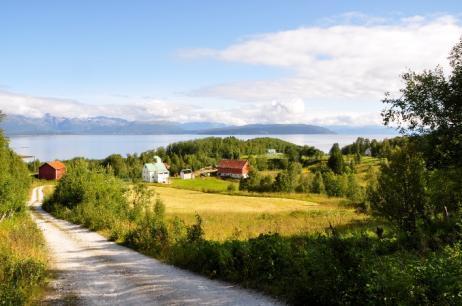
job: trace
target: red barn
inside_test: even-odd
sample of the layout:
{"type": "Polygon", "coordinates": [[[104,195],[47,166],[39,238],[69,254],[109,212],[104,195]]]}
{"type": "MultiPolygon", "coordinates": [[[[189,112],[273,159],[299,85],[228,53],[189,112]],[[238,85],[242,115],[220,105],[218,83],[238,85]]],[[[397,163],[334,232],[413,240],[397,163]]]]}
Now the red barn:
{"type": "Polygon", "coordinates": [[[250,168],[249,169],[249,164],[247,160],[226,160],[226,159],[220,161],[217,167],[218,171],[217,170],[217,175],[221,177],[243,178],[247,178],[250,168]]]}
{"type": "Polygon", "coordinates": [[[62,162],[58,161],[51,161],[53,162],[49,162],[42,164],[39,168],[39,172],[38,177],[39,179],[54,180],[59,180],[65,173],[65,166],[62,162]]]}

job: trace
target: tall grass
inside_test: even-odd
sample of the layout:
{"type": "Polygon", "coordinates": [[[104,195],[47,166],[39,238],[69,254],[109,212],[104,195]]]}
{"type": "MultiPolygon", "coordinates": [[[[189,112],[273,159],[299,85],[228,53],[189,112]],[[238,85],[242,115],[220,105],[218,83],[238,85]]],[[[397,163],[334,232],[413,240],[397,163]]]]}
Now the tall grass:
{"type": "Polygon", "coordinates": [[[27,304],[39,297],[41,291],[45,283],[47,262],[47,254],[43,236],[35,224],[26,213],[21,213],[0,223],[0,300],[2,305],[18,305],[27,304]]]}

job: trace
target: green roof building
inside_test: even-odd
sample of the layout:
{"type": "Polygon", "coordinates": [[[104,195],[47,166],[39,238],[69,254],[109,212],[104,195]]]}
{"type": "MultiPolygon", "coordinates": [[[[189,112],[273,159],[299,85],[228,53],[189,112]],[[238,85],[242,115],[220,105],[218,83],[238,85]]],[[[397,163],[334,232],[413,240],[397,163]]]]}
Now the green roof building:
{"type": "Polygon", "coordinates": [[[166,166],[161,160],[162,159],[158,156],[154,156],[155,162],[153,163],[148,163],[144,164],[142,172],[142,176],[144,181],[147,182],[164,183],[168,183],[169,179],[169,172],[166,166]]]}

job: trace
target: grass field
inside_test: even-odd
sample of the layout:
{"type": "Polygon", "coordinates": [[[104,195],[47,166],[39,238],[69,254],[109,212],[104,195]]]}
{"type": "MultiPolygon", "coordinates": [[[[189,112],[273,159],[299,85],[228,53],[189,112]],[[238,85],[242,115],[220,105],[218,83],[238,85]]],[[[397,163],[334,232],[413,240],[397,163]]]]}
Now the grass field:
{"type": "Polygon", "coordinates": [[[176,216],[183,220],[187,224],[192,224],[195,220],[195,214],[198,213],[203,219],[203,223],[206,239],[222,241],[230,238],[239,239],[246,239],[257,236],[262,233],[275,232],[285,236],[296,235],[317,232],[323,234],[330,224],[334,226],[341,226],[347,229],[356,227],[361,223],[367,223],[368,219],[365,215],[355,213],[354,210],[341,205],[339,199],[320,196],[316,198],[325,204],[307,200],[308,197],[296,199],[257,196],[259,197],[206,193],[190,190],[155,186],[154,189],[157,195],[162,199],[166,206],[167,217],[171,219],[176,216]]]}
{"type": "Polygon", "coordinates": [[[381,159],[372,157],[366,157],[362,156],[361,163],[356,166],[356,176],[360,185],[364,187],[367,185],[367,176],[370,168],[377,170],[378,170],[380,165],[382,161],[381,159]]]}
{"type": "MultiPolygon", "coordinates": [[[[214,177],[205,177],[203,178],[197,178],[190,180],[183,180],[179,178],[171,178],[171,187],[191,190],[213,192],[222,192],[227,191],[229,185],[234,185],[235,190],[238,190],[239,182],[235,180],[225,180],[214,177]]],[[[156,186],[161,186],[163,185],[156,184],[156,186]]]]}

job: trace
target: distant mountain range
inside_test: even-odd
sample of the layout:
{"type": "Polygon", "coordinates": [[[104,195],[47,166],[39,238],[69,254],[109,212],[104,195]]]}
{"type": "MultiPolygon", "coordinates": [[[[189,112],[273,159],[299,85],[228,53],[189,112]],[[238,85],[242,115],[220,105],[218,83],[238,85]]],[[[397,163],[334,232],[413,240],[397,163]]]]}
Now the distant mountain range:
{"type": "Polygon", "coordinates": [[[296,134],[335,134],[334,132],[326,128],[318,126],[301,124],[248,124],[250,125],[237,126],[233,126],[210,129],[199,131],[198,134],[217,135],[266,135],[268,134],[273,135],[296,134]]]}
{"type": "Polygon", "coordinates": [[[41,118],[34,118],[18,115],[8,115],[0,125],[7,135],[32,135],[55,134],[186,134],[191,133],[195,134],[197,130],[212,129],[226,126],[220,123],[198,122],[180,124],[172,122],[160,121],[147,122],[131,121],[118,118],[103,117],[81,118],[64,118],[47,115],[41,118]]]}
{"type": "Polygon", "coordinates": [[[322,127],[313,125],[297,124],[252,124],[240,126],[227,126],[226,124],[213,122],[202,122],[180,123],[165,121],[154,121],[150,122],[142,121],[130,121],[118,118],[103,117],[81,118],[65,118],[46,115],[40,118],[34,118],[18,115],[8,115],[0,124],[0,128],[4,130],[6,134],[10,136],[17,135],[36,135],[59,134],[114,134],[118,135],[123,134],[188,134],[211,135],[273,135],[296,134],[333,134],[337,133],[342,134],[383,134],[391,130],[386,130],[382,127],[357,128],[336,126],[330,127],[322,127]]]}

